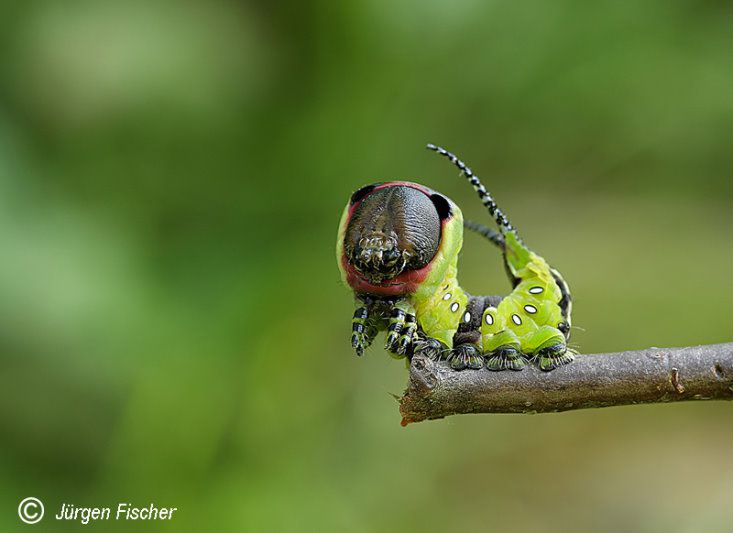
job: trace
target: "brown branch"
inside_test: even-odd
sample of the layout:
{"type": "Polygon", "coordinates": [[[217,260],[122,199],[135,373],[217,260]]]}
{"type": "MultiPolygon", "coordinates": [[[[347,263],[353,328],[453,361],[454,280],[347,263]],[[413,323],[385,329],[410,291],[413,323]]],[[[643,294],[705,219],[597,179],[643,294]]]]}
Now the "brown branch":
{"type": "Polygon", "coordinates": [[[467,413],[544,413],[586,408],[693,400],[733,400],[733,343],[690,347],[643,350],[578,356],[574,362],[547,373],[530,366],[520,372],[477,370],[454,371],[444,363],[433,361],[423,355],[414,355],[411,365],[408,386],[400,402],[403,424],[467,413]]]}

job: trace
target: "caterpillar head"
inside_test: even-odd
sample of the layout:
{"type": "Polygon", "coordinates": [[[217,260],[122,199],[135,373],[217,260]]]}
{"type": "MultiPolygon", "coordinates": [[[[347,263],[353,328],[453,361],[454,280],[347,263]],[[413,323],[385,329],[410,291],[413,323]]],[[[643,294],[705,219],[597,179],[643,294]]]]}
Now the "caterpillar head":
{"type": "Polygon", "coordinates": [[[398,295],[414,292],[416,286],[425,278],[442,247],[446,223],[454,220],[458,208],[446,197],[420,185],[408,182],[389,182],[369,185],[360,189],[353,194],[345,210],[339,234],[339,261],[347,282],[354,290],[375,294],[398,295]]]}

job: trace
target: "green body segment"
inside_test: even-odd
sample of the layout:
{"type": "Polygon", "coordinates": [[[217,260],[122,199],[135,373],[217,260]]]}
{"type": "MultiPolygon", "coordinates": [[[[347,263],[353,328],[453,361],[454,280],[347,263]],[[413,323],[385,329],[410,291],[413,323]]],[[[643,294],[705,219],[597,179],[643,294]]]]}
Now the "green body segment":
{"type": "Polygon", "coordinates": [[[459,285],[457,277],[458,269],[457,264],[463,236],[463,219],[460,209],[456,206],[452,206],[453,218],[443,226],[443,243],[435,259],[435,264],[427,277],[418,287],[417,291],[408,298],[411,304],[415,309],[418,322],[423,331],[427,336],[438,340],[448,347],[452,347],[452,341],[458,327],[462,309],[466,307],[468,296],[459,285]]]}
{"type": "Polygon", "coordinates": [[[505,233],[505,259],[511,273],[519,282],[511,293],[502,300],[496,308],[491,307],[485,310],[481,322],[481,338],[482,348],[485,353],[491,353],[504,346],[510,346],[525,355],[532,356],[544,348],[566,343],[565,335],[557,328],[564,320],[559,303],[563,295],[553,276],[551,268],[544,259],[527,248],[519,240],[514,231],[505,233]]]}
{"type": "Polygon", "coordinates": [[[453,347],[453,338],[458,328],[462,314],[461,310],[465,309],[468,301],[468,296],[459,285],[457,279],[457,265],[451,265],[445,277],[438,283],[422,287],[411,299],[417,312],[418,322],[427,336],[437,339],[448,347],[453,347]]]}
{"type": "MultiPolygon", "coordinates": [[[[516,236],[515,232],[506,232],[505,237],[505,259],[510,272],[519,282],[512,292],[495,307],[488,307],[482,315],[480,348],[482,352],[488,354],[507,347],[513,348],[525,356],[532,357],[544,348],[566,343],[565,335],[557,328],[564,320],[559,303],[562,298],[562,293],[553,276],[551,268],[544,259],[527,248],[516,236]]],[[[436,271],[443,275],[426,279],[408,300],[418,318],[418,322],[425,334],[440,341],[449,348],[453,348],[453,338],[465,313],[469,296],[460,286],[457,279],[457,253],[449,259],[448,268],[436,271]]],[[[451,230],[461,233],[460,226],[451,230]]]]}

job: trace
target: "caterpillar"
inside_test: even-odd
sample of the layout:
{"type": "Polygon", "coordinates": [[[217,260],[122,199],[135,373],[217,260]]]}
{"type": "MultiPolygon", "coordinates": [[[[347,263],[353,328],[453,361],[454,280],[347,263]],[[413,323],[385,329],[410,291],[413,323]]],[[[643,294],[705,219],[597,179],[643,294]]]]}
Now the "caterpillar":
{"type": "Polygon", "coordinates": [[[455,155],[436,145],[428,144],[427,148],[450,160],[471,185],[497,226],[498,231],[464,219],[460,208],[446,196],[420,184],[407,181],[393,181],[370,184],[353,192],[340,218],[337,242],[337,258],[342,280],[354,292],[356,308],[352,321],[351,344],[357,355],[362,355],[380,331],[386,331],[385,349],[392,357],[409,357],[418,351],[432,358],[446,360],[453,369],[521,370],[532,363],[545,372],[573,361],[573,352],[567,345],[570,336],[572,301],[569,287],[559,272],[526,246],[515,228],[473,171],[455,155]],[[462,245],[464,227],[483,236],[500,250],[512,288],[507,296],[472,296],[459,286],[457,261],[462,245]]]}

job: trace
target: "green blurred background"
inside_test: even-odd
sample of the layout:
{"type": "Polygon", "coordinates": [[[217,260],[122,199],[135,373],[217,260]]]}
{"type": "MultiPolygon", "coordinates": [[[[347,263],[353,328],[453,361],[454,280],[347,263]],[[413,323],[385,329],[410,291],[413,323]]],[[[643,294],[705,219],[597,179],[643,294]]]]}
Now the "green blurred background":
{"type": "MultiPolygon", "coordinates": [[[[82,506],[115,506],[118,501],[180,508],[173,522],[147,526],[172,531],[570,531],[729,531],[733,522],[732,407],[723,403],[640,406],[550,415],[467,416],[401,427],[394,395],[402,393],[407,371],[378,345],[358,360],[349,347],[352,298],[340,281],[333,252],[338,216],[351,191],[368,182],[397,178],[421,181],[456,200],[470,219],[487,219],[469,187],[447,163],[422,148],[426,142],[442,144],[462,156],[482,177],[530,244],[562,271],[575,295],[574,342],[583,353],[731,341],[733,199],[733,11],[730,2],[500,1],[233,2],[225,0],[46,2],[0,4],[0,526],[1,531],[26,530],[15,512],[21,498],[37,495],[54,515],[63,501],[82,506]]],[[[474,293],[494,293],[508,290],[498,253],[478,238],[467,235],[461,261],[461,282],[474,293]]],[[[76,528],[47,519],[36,530],[62,531],[76,528]]],[[[136,524],[97,523],[97,530],[130,531],[136,524]]]]}

